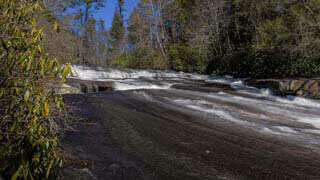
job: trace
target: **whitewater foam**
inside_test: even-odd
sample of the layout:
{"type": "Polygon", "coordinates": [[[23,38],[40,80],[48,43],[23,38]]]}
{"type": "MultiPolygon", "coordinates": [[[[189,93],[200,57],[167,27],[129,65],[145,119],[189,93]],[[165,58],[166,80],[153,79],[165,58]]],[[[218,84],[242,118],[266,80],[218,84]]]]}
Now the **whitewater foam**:
{"type": "Polygon", "coordinates": [[[275,97],[276,101],[288,104],[292,104],[296,105],[309,107],[314,108],[320,108],[320,103],[312,100],[300,97],[291,96],[287,96],[287,98],[275,97]]]}
{"type": "Polygon", "coordinates": [[[252,126],[252,124],[246,121],[241,120],[236,118],[230,114],[230,113],[225,110],[219,109],[213,108],[215,107],[210,107],[210,105],[212,106],[213,104],[207,101],[201,100],[187,100],[177,99],[172,101],[180,105],[182,105],[190,109],[214,115],[222,119],[232,122],[244,125],[252,126]]]}
{"type": "Polygon", "coordinates": [[[171,80],[179,81],[179,80],[183,81],[187,79],[192,80],[203,80],[207,82],[212,82],[219,83],[228,84],[239,93],[246,94],[259,98],[264,98],[264,100],[255,99],[238,96],[223,94],[223,92],[218,92],[220,93],[213,95],[207,93],[208,97],[213,96],[216,98],[222,98],[225,100],[236,99],[240,101],[246,100],[245,101],[250,104],[256,103],[260,105],[282,106],[294,108],[312,108],[316,110],[319,109],[320,111],[320,104],[319,102],[300,97],[288,96],[287,98],[274,96],[270,89],[259,89],[245,85],[244,82],[239,79],[234,79],[231,77],[226,76],[222,77],[215,76],[211,76],[195,74],[179,72],[160,71],[138,70],[128,70],[108,69],[104,69],[100,67],[94,69],[89,67],[73,65],[72,70],[74,76],[72,78],[84,80],[101,81],[114,81],[115,86],[114,89],[117,90],[151,89],[169,89],[173,84],[171,83],[161,84],[161,80],[164,78],[171,78],[171,80]],[[140,78],[148,78],[153,81],[145,82],[140,78]],[[156,81],[159,83],[152,83],[156,81]],[[269,101],[264,101],[267,99],[269,101]]]}
{"type": "Polygon", "coordinates": [[[283,126],[277,126],[274,128],[276,128],[281,131],[287,133],[293,133],[294,134],[298,132],[293,129],[289,127],[283,126]]]}
{"type": "Polygon", "coordinates": [[[100,68],[94,69],[88,67],[80,66],[73,65],[72,68],[73,78],[75,78],[85,80],[98,80],[100,81],[112,79],[129,79],[150,78],[178,78],[193,79],[198,80],[207,79],[208,77],[207,75],[203,75],[187,73],[179,72],[173,72],[149,70],[129,70],[107,69],[100,68]]]}
{"type": "Polygon", "coordinates": [[[114,85],[114,89],[120,91],[132,90],[145,89],[168,89],[170,88],[172,84],[168,84],[158,85],[145,82],[133,81],[126,81],[128,82],[122,81],[123,82],[119,81],[121,82],[115,82],[114,85]]]}

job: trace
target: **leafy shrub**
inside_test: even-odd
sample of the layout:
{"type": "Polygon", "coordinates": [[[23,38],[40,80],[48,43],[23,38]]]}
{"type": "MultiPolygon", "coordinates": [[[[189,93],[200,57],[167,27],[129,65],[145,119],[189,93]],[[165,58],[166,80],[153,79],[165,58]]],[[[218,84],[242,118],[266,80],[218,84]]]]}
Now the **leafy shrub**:
{"type": "Polygon", "coordinates": [[[51,127],[52,122],[51,115],[52,111],[61,107],[62,103],[61,97],[55,97],[51,91],[46,88],[46,81],[54,80],[61,76],[65,78],[70,71],[70,65],[62,70],[56,61],[48,59],[44,53],[41,45],[43,30],[38,27],[35,17],[42,11],[42,7],[39,1],[35,0],[2,0],[0,4],[0,58],[1,62],[0,71],[0,163],[0,175],[5,178],[18,179],[22,178],[27,179],[46,179],[50,177],[54,171],[61,163],[58,151],[58,139],[56,133],[51,127]]]}
{"type": "Polygon", "coordinates": [[[128,68],[130,66],[130,62],[131,58],[130,56],[126,54],[123,54],[121,55],[115,59],[115,60],[112,65],[122,68],[128,68]]]}
{"type": "Polygon", "coordinates": [[[167,68],[167,63],[159,52],[150,49],[146,49],[140,48],[134,50],[127,54],[126,53],[122,54],[114,61],[113,65],[123,68],[144,69],[155,69],[162,70],[167,68]]]}
{"type": "Polygon", "coordinates": [[[171,63],[172,61],[173,69],[175,70],[189,72],[195,72],[204,73],[206,68],[206,63],[205,56],[201,53],[200,53],[199,49],[190,47],[190,46],[182,44],[177,44],[169,46],[169,56],[171,63]]]}
{"type": "Polygon", "coordinates": [[[310,58],[296,57],[290,57],[285,53],[278,51],[279,52],[271,51],[267,51],[252,53],[248,53],[245,51],[233,53],[212,59],[208,66],[207,72],[212,73],[218,75],[222,75],[227,74],[238,77],[266,78],[271,78],[304,77],[317,77],[320,73],[320,58],[314,57],[310,58]]]}

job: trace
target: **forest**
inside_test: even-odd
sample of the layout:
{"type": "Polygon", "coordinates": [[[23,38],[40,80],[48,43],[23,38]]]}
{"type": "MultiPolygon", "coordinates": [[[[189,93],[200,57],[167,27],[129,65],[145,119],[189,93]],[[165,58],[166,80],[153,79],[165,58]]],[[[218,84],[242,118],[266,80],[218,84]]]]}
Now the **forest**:
{"type": "Polygon", "coordinates": [[[128,19],[124,17],[125,9],[123,0],[118,0],[118,6],[114,14],[111,28],[107,28],[103,20],[95,18],[94,13],[106,5],[106,0],[0,0],[0,116],[0,178],[11,179],[48,179],[56,176],[56,169],[62,166],[63,160],[59,146],[59,132],[55,120],[63,118],[64,107],[63,98],[48,89],[46,83],[64,81],[71,73],[71,64],[87,66],[94,68],[101,67],[107,68],[163,70],[210,75],[228,75],[239,78],[314,78],[320,76],[320,0],[141,0],[128,19]]]}
{"type": "Polygon", "coordinates": [[[125,10],[121,2],[115,13],[111,29],[106,29],[103,21],[93,17],[92,13],[103,5],[103,1],[94,1],[90,4],[69,3],[47,0],[47,7],[59,23],[62,34],[68,34],[67,38],[58,38],[66,35],[50,35],[48,41],[48,51],[63,61],[70,59],[77,64],[85,64],[93,66],[107,66],[138,69],[166,69],[179,71],[221,75],[226,74],[238,77],[253,77],[258,78],[279,77],[314,77],[319,75],[320,21],[320,0],[271,0],[267,1],[243,0],[217,0],[213,1],[207,0],[144,0],[140,2],[126,23],[123,14],[125,10]]]}

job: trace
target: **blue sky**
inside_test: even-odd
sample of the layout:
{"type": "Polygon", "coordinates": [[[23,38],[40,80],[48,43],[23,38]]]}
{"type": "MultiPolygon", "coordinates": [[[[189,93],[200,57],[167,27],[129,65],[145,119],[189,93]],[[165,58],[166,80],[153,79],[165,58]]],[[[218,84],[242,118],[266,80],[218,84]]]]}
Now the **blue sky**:
{"type": "MultiPolygon", "coordinates": [[[[118,0],[106,0],[106,4],[104,8],[102,8],[95,13],[95,17],[97,20],[102,19],[105,21],[106,28],[110,29],[112,22],[113,16],[115,11],[118,6],[118,0]]],[[[125,4],[124,11],[125,9],[124,15],[126,23],[130,15],[134,9],[137,5],[140,0],[125,0],[125,4]]]]}

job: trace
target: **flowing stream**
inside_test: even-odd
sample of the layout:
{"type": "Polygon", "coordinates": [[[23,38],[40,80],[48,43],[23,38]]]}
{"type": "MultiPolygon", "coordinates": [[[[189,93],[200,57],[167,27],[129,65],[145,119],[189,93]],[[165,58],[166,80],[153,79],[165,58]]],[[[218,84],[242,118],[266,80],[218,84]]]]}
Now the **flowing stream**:
{"type": "Polygon", "coordinates": [[[275,96],[269,89],[259,89],[247,86],[241,79],[236,79],[227,76],[219,77],[178,72],[143,70],[123,70],[81,67],[82,66],[72,66],[73,78],[83,80],[78,82],[102,86],[112,86],[113,91],[65,95],[67,105],[74,110],[70,112],[88,121],[80,121],[73,128],[77,131],[67,132],[63,146],[79,159],[90,162],[89,170],[99,179],[132,179],[133,175],[142,179],[267,179],[320,179],[320,101],[291,96],[283,97],[275,96]],[[120,167],[125,170],[115,174],[109,170],[120,167]]]}
{"type": "Polygon", "coordinates": [[[102,81],[114,81],[115,91],[133,91],[136,98],[158,103],[184,113],[196,115],[202,120],[212,123],[224,123],[233,126],[238,126],[255,132],[288,140],[299,144],[317,149],[320,149],[320,101],[291,96],[285,97],[279,97],[275,96],[267,89],[257,89],[253,87],[244,86],[241,80],[228,77],[216,77],[203,75],[164,71],[131,70],[123,71],[111,69],[107,70],[99,69],[94,69],[78,66],[72,66],[74,78],[85,80],[102,81]],[[215,92],[204,92],[200,87],[207,85],[216,84],[229,85],[233,91],[216,90],[215,92]],[[193,87],[186,89],[174,87],[178,85],[193,87]]]}

